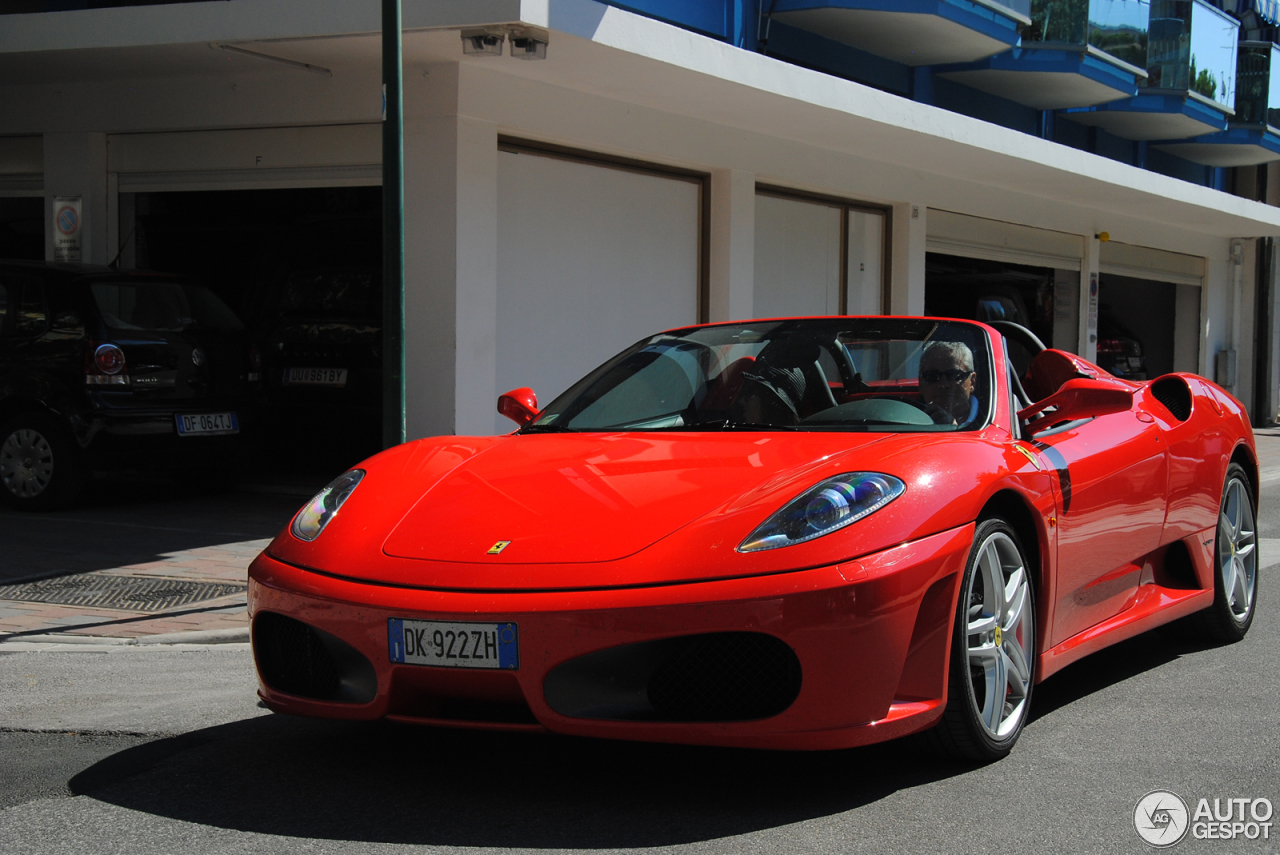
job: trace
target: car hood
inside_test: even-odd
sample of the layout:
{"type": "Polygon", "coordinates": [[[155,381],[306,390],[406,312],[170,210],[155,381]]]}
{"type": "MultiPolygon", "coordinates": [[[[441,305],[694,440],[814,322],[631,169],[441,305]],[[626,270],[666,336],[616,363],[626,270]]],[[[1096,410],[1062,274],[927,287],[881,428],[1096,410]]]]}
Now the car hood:
{"type": "Polygon", "coordinates": [[[781,477],[787,481],[811,467],[884,438],[843,433],[835,442],[830,435],[752,434],[689,436],[631,434],[510,436],[464,462],[432,485],[386,538],[382,551],[394,557],[439,561],[496,564],[565,564],[614,561],[637,553],[697,519],[781,477]]]}
{"type": "Polygon", "coordinates": [[[432,590],[545,591],[632,587],[737,578],[834,565],[972,521],[1000,474],[1021,466],[1040,481],[1035,492],[1049,495],[1048,476],[1010,446],[1005,435],[988,437],[979,432],[963,435],[758,432],[754,433],[554,434],[495,437],[438,437],[397,446],[361,464],[367,476],[319,538],[309,544],[283,531],[268,548],[273,558],[347,579],[432,590]],[[794,546],[743,554],[735,548],[770,515],[820,480],[849,471],[882,471],[904,479],[908,489],[898,500],[846,529],[794,546]]]}

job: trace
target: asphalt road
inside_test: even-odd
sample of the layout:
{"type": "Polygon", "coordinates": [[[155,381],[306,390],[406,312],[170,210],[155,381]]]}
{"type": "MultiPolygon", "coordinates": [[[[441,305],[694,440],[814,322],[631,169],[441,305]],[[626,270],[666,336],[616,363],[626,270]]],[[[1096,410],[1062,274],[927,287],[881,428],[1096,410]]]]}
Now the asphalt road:
{"type": "MultiPolygon", "coordinates": [[[[718,853],[888,853],[1145,852],[1131,822],[1136,802],[1152,789],[1169,789],[1190,800],[1264,797],[1280,807],[1280,620],[1271,571],[1262,573],[1260,612],[1246,641],[1229,647],[1204,647],[1175,632],[1150,633],[1073,665],[1037,688],[1032,719],[1012,756],[980,768],[942,761],[913,740],[826,754],[779,753],[602,742],[565,738],[310,721],[267,714],[255,704],[251,656],[242,645],[197,649],[122,648],[109,652],[0,652],[0,853],[465,852],[490,849],[718,853]]],[[[1279,814],[1270,841],[1182,841],[1176,852],[1280,853],[1279,814]]],[[[1264,488],[1263,538],[1280,537],[1279,479],[1264,488]]]]}

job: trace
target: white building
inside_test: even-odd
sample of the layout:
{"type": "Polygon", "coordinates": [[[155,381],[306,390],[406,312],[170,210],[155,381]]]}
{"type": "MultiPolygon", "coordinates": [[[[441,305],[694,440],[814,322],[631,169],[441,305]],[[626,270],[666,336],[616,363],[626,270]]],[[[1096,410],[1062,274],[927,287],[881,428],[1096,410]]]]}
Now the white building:
{"type": "MultiPolygon", "coordinates": [[[[605,4],[591,0],[404,0],[407,419],[409,436],[503,431],[493,407],[500,391],[531,385],[546,402],[584,372],[644,334],[688,323],[786,314],[926,312],[930,270],[981,281],[992,265],[956,271],[955,258],[1045,272],[1052,300],[1036,307],[1056,346],[1096,359],[1099,276],[1128,324],[1165,343],[1146,347],[1153,370],[1192,370],[1220,380],[1263,419],[1276,415],[1280,349],[1273,342],[1274,265],[1258,240],[1280,235],[1280,209],[1217,189],[1270,159],[1268,141],[1245,141],[1262,155],[1205,156],[1201,137],[1178,147],[1137,127],[1122,110],[1058,113],[1061,104],[1113,97],[1081,93],[1069,73],[1023,74],[973,64],[1017,44],[955,29],[953,18],[915,11],[904,32],[893,14],[865,15],[878,2],[788,3],[773,22],[748,1],[683,4],[694,15],[718,7],[739,17],[720,37],[619,7],[657,9],[674,3],[605,4]],[[918,89],[945,87],[947,98],[1019,99],[1052,127],[1033,134],[855,82],[841,66],[878,50],[884,55],[868,74],[902,73],[918,89]],[[1165,161],[1248,167],[1233,173],[1208,169],[1200,184],[1055,141],[1068,127],[1097,141],[1150,139],[1165,161]],[[546,39],[545,60],[464,54],[463,29],[546,39]],[[822,72],[754,50],[763,24],[814,43],[822,72]],[[930,44],[959,49],[915,69],[912,57],[930,44]]],[[[53,197],[81,197],[84,261],[106,263],[129,238],[139,199],[157,194],[377,185],[381,175],[381,24],[379,0],[227,0],[41,12],[40,2],[1,3],[0,28],[0,196],[44,198],[46,255],[53,258],[53,197]]],[[[934,8],[953,5],[1022,24],[1028,15],[987,0],[929,0],[934,8]]],[[[1211,99],[1188,95],[1164,113],[1180,120],[1211,99]]]]}

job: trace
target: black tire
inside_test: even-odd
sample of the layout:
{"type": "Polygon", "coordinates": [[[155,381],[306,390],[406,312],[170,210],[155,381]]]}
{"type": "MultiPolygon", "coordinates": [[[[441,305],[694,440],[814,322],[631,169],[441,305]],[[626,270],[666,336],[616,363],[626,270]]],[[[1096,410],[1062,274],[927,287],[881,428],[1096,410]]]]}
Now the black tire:
{"type": "Polygon", "coordinates": [[[1256,609],[1258,568],[1256,510],[1253,493],[1248,476],[1240,465],[1231,463],[1225,477],[1214,549],[1214,603],[1194,616],[1191,624],[1200,636],[1214,642],[1228,644],[1242,640],[1250,628],[1256,609]],[[1230,591],[1227,587],[1228,577],[1234,583],[1230,591]]]}
{"type": "Polygon", "coordinates": [[[1036,658],[1034,568],[1029,567],[1015,530],[1002,519],[992,518],[979,521],[962,581],[956,611],[949,668],[948,701],[941,721],[928,733],[936,747],[959,759],[988,762],[1002,758],[1012,750],[1028,718],[1035,678],[1036,658]],[[999,572],[1002,583],[998,600],[989,595],[987,579],[999,572]],[[970,630],[989,623],[993,629],[970,630]],[[1005,591],[1012,586],[1012,596],[1005,600],[1005,591]],[[1003,696],[998,686],[1004,681],[1003,696]]]}
{"type": "Polygon", "coordinates": [[[54,510],[68,506],[79,496],[85,481],[85,468],[80,451],[69,428],[58,418],[48,413],[33,411],[12,416],[0,422],[0,501],[20,510],[41,511],[54,510]]]}

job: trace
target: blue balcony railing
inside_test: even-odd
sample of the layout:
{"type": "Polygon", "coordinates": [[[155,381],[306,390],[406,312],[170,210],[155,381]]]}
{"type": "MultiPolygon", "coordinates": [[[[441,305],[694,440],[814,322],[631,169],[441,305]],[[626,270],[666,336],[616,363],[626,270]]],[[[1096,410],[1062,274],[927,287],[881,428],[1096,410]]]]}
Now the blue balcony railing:
{"type": "Polygon", "coordinates": [[[1202,0],[1152,0],[1150,14],[1146,86],[1154,89],[1183,90],[1196,93],[1230,111],[1234,109],[1236,89],[1238,22],[1202,0]]]}
{"type": "Polygon", "coordinates": [[[1095,48],[1139,69],[1147,68],[1149,14],[1152,0],[1032,0],[1030,15],[1033,23],[1023,32],[1023,47],[1035,47],[1039,43],[1095,48]]]}
{"type": "Polygon", "coordinates": [[[1270,42],[1255,42],[1245,41],[1239,43],[1234,124],[1280,127],[1280,47],[1270,42]]]}

